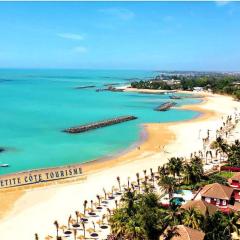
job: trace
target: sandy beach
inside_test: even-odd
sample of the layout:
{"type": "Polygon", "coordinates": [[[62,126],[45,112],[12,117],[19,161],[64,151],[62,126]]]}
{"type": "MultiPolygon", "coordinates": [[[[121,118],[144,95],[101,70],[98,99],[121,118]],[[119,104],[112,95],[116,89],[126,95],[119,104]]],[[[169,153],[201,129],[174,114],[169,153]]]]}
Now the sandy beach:
{"type": "Polygon", "coordinates": [[[66,223],[69,214],[73,214],[77,210],[82,209],[82,204],[84,200],[96,199],[96,193],[102,193],[102,187],[109,191],[113,185],[116,185],[116,176],[120,176],[125,181],[129,177],[135,179],[136,172],[141,172],[145,169],[154,168],[165,163],[171,156],[189,157],[191,152],[197,151],[202,148],[202,143],[201,139],[206,136],[208,128],[213,131],[210,134],[216,130],[222,122],[222,117],[235,113],[235,108],[239,108],[239,102],[233,101],[231,97],[206,94],[202,103],[198,104],[180,107],[184,109],[199,111],[200,113],[199,117],[194,119],[182,122],[164,123],[149,123],[144,126],[147,135],[146,139],[140,146],[135,148],[130,151],[111,159],[108,159],[82,165],[86,178],[78,181],[61,182],[63,184],[52,183],[43,187],[31,187],[28,189],[14,189],[14,191],[2,190],[0,192],[1,201],[0,210],[0,226],[1,238],[5,240],[19,239],[32,240],[36,231],[42,240],[47,234],[54,234],[53,221],[57,220],[62,223],[66,223]]]}

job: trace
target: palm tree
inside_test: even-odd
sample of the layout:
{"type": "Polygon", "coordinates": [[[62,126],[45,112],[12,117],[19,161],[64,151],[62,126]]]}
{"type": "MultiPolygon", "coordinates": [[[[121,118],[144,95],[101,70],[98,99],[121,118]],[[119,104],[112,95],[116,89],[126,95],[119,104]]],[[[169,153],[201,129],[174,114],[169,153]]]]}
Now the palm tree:
{"type": "Polygon", "coordinates": [[[103,188],[104,195],[105,201],[107,198],[107,194],[105,188],[103,188]]]}
{"type": "Polygon", "coordinates": [[[94,231],[96,231],[96,227],[94,221],[92,221],[92,223],[94,231]]]}
{"type": "Polygon", "coordinates": [[[158,168],[158,172],[160,177],[168,174],[168,170],[167,166],[163,165],[164,166],[159,166],[158,168]]]}
{"type": "Polygon", "coordinates": [[[202,214],[197,210],[193,208],[189,208],[191,209],[186,210],[183,212],[182,221],[183,225],[187,226],[194,229],[201,229],[201,227],[203,223],[204,218],[202,214]]]}
{"type": "Polygon", "coordinates": [[[127,184],[129,190],[130,188],[130,177],[128,177],[128,179],[127,184]]]}
{"type": "Polygon", "coordinates": [[[183,168],[184,181],[186,185],[187,183],[187,185],[190,184],[191,180],[191,175],[192,169],[190,164],[186,163],[183,168]]]}
{"type": "Polygon", "coordinates": [[[68,219],[68,228],[70,228],[70,224],[72,220],[71,214],[68,219]]]}
{"type": "Polygon", "coordinates": [[[75,211],[76,219],[78,224],[79,215],[79,211],[75,211]]]}
{"type": "Polygon", "coordinates": [[[223,154],[227,155],[229,151],[229,147],[227,143],[225,142],[223,138],[219,137],[217,137],[215,141],[211,143],[210,147],[211,149],[215,149],[216,151],[216,157],[219,152],[223,154]]]}
{"type": "Polygon", "coordinates": [[[83,204],[84,210],[84,216],[86,213],[86,209],[88,201],[86,199],[83,204]]]}
{"type": "Polygon", "coordinates": [[[116,210],[118,207],[118,201],[116,199],[115,202],[116,210]]]}
{"type": "Polygon", "coordinates": [[[206,234],[205,237],[206,240],[211,240],[215,239],[222,240],[231,240],[231,233],[229,221],[228,216],[219,211],[217,211],[211,216],[207,216],[205,219],[203,226],[204,229],[203,229],[206,234]]]}
{"type": "Polygon", "coordinates": [[[155,179],[155,175],[154,172],[151,172],[151,178],[153,185],[154,188],[155,179]]]}
{"type": "Polygon", "coordinates": [[[96,195],[96,196],[98,200],[98,204],[100,207],[101,203],[101,199],[99,195],[96,195]]]}
{"type": "Polygon", "coordinates": [[[91,212],[93,212],[93,200],[91,200],[91,212]]]}
{"type": "Polygon", "coordinates": [[[112,213],[110,209],[111,208],[107,208],[107,211],[109,215],[110,217],[112,213]]]}
{"type": "Polygon", "coordinates": [[[74,240],[78,239],[77,238],[77,229],[75,227],[73,230],[74,238],[74,240]]]}
{"type": "Polygon", "coordinates": [[[35,235],[35,240],[39,240],[38,234],[36,232],[35,235]]]}
{"type": "Polygon", "coordinates": [[[229,164],[232,166],[240,166],[240,143],[237,139],[234,144],[233,144],[229,147],[228,160],[229,164]]]}
{"type": "Polygon", "coordinates": [[[59,225],[57,221],[54,221],[54,224],[56,228],[56,239],[58,240],[59,238],[58,233],[59,235],[59,225]]]}
{"type": "Polygon", "coordinates": [[[148,180],[148,176],[145,176],[145,180],[143,182],[145,192],[148,192],[149,188],[148,190],[148,184],[147,186],[148,180]]]}
{"type": "Polygon", "coordinates": [[[173,225],[171,226],[178,225],[180,220],[180,216],[181,216],[178,208],[174,206],[175,207],[170,207],[169,211],[165,212],[168,214],[164,217],[164,223],[165,221],[167,225],[173,225]]]}
{"type": "Polygon", "coordinates": [[[137,180],[137,184],[140,192],[140,187],[141,189],[140,184],[140,177],[139,173],[136,173],[137,180]]]}
{"type": "Polygon", "coordinates": [[[183,165],[183,159],[181,158],[177,158],[173,157],[171,158],[170,158],[168,163],[167,164],[169,170],[171,174],[175,177],[175,175],[180,176],[180,173],[182,169],[183,165]]]}
{"type": "Polygon", "coordinates": [[[191,184],[196,183],[200,181],[202,177],[204,172],[203,171],[203,167],[202,160],[198,157],[193,157],[190,162],[185,164],[184,163],[183,170],[184,180],[185,184],[191,184]]]}
{"type": "Polygon", "coordinates": [[[119,187],[120,192],[121,192],[121,188],[120,177],[118,175],[117,179],[119,187]]]}
{"type": "Polygon", "coordinates": [[[240,236],[240,212],[235,212],[237,213],[230,214],[229,217],[230,218],[229,223],[229,227],[231,232],[236,234],[239,238],[240,236]]]}
{"type": "Polygon", "coordinates": [[[162,235],[163,239],[164,240],[170,240],[174,237],[177,237],[181,235],[178,233],[178,227],[176,226],[169,226],[162,235]]]}
{"type": "Polygon", "coordinates": [[[212,151],[210,150],[208,151],[206,151],[206,156],[205,157],[206,159],[205,164],[208,164],[207,160],[208,156],[209,155],[210,155],[211,161],[209,162],[212,162],[212,156],[213,158],[212,153],[212,151]]]}
{"type": "Polygon", "coordinates": [[[84,221],[81,221],[82,226],[83,228],[83,230],[84,240],[86,236],[86,232],[85,225],[84,221]]]}
{"type": "Polygon", "coordinates": [[[158,184],[163,190],[169,194],[169,200],[171,200],[173,196],[173,194],[176,188],[176,181],[174,177],[170,177],[166,175],[167,176],[162,176],[159,180],[158,184]]]}

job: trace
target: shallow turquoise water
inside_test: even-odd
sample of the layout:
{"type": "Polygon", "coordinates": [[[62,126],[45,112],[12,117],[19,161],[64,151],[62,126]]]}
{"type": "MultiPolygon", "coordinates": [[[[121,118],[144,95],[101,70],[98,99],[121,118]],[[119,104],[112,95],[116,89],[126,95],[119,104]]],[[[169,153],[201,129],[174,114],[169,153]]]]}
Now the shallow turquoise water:
{"type": "MultiPolygon", "coordinates": [[[[70,70],[0,70],[0,143],[0,147],[4,147],[8,150],[0,154],[0,163],[10,163],[10,168],[0,168],[0,174],[10,173],[19,171],[85,162],[99,158],[112,155],[127,148],[140,139],[141,129],[141,124],[147,122],[158,122],[179,121],[193,118],[197,116],[198,112],[172,109],[166,112],[157,112],[152,109],[168,99],[168,95],[141,94],[135,93],[107,92],[96,92],[94,88],[77,90],[73,87],[88,85],[95,85],[103,89],[103,84],[114,83],[126,84],[132,78],[152,77],[155,72],[137,71],[70,70]],[[65,128],[85,123],[116,117],[124,115],[137,115],[138,120],[128,122],[75,135],[66,134],[60,131],[65,128]]],[[[184,104],[197,103],[198,99],[177,100],[179,105],[184,104]]]]}

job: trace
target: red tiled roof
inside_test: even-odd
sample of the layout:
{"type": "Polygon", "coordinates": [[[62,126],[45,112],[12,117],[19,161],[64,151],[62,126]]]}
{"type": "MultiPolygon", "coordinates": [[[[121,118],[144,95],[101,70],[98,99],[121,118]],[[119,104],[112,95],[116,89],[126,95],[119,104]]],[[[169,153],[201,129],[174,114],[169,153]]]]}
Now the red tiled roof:
{"type": "MultiPolygon", "coordinates": [[[[201,231],[190,228],[183,225],[177,225],[176,228],[176,235],[171,238],[171,240],[203,240],[205,235],[206,234],[201,231]]],[[[160,240],[164,239],[163,236],[160,236],[160,240]]]]}
{"type": "Polygon", "coordinates": [[[203,188],[200,192],[201,196],[206,197],[219,199],[230,200],[231,196],[232,196],[233,190],[232,188],[224,185],[222,185],[218,183],[215,183],[204,186],[203,188]]]}
{"type": "Polygon", "coordinates": [[[207,211],[208,212],[210,216],[211,215],[215,213],[218,209],[218,207],[216,207],[216,206],[201,200],[193,200],[189,201],[180,207],[187,210],[193,208],[199,210],[199,211],[202,215],[206,215],[207,211]]]}
{"type": "Polygon", "coordinates": [[[238,172],[234,174],[230,179],[236,181],[240,182],[240,172],[238,172]]]}

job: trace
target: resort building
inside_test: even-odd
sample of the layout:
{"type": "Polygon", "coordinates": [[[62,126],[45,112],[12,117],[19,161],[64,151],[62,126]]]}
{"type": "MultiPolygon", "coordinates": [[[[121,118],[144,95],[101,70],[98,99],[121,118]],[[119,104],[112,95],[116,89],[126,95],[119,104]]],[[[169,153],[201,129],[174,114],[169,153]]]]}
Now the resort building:
{"type": "Polygon", "coordinates": [[[229,182],[230,186],[236,189],[239,189],[240,191],[240,172],[238,172],[234,174],[229,180],[229,182]]]}
{"type": "MultiPolygon", "coordinates": [[[[176,226],[175,227],[175,233],[173,237],[169,239],[174,240],[203,240],[206,234],[201,231],[187,227],[183,225],[178,225],[176,226]]],[[[167,228],[162,236],[160,236],[160,240],[163,240],[167,237],[165,237],[170,229],[171,228],[167,228]]]]}
{"type": "Polygon", "coordinates": [[[212,183],[214,184],[205,185],[197,195],[195,199],[200,199],[210,204],[212,204],[222,209],[230,207],[229,206],[229,202],[232,197],[233,197],[233,193],[234,189],[230,187],[216,183],[212,183]]]}
{"type": "Polygon", "coordinates": [[[204,90],[203,87],[194,87],[193,90],[193,92],[200,92],[204,90]]]}
{"type": "Polygon", "coordinates": [[[193,208],[198,210],[201,214],[205,216],[206,214],[213,215],[218,209],[218,207],[212,204],[206,202],[202,200],[193,200],[189,201],[183,205],[182,204],[181,208],[186,210],[193,209],[193,208]]]}
{"type": "Polygon", "coordinates": [[[234,197],[235,201],[236,201],[240,202],[240,172],[238,172],[234,174],[228,181],[230,185],[234,190],[234,197]]]}

